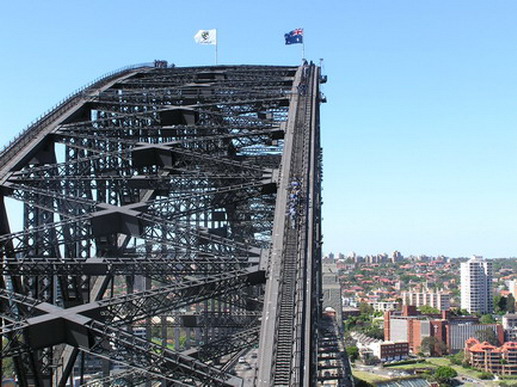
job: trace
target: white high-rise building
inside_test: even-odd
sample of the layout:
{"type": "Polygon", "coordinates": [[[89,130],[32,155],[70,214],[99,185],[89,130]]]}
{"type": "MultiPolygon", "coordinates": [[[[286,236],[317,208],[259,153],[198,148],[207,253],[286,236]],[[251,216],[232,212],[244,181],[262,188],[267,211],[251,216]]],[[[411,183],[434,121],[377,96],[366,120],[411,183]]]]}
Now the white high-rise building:
{"type": "Polygon", "coordinates": [[[425,305],[433,307],[439,310],[448,310],[450,307],[450,295],[448,292],[436,291],[430,290],[426,288],[426,290],[401,292],[401,297],[403,301],[403,305],[413,305],[419,307],[425,305]]]}
{"type": "Polygon", "coordinates": [[[466,310],[471,313],[492,313],[493,309],[492,279],[493,275],[492,270],[492,262],[484,259],[478,256],[474,256],[469,261],[461,263],[461,308],[466,310]]]}

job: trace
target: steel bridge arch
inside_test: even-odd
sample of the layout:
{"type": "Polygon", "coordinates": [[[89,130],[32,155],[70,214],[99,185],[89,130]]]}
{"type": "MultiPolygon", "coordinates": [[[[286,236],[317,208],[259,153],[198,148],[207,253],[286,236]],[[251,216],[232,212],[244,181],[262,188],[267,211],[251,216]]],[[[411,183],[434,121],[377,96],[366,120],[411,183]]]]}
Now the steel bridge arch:
{"type": "Polygon", "coordinates": [[[253,385],[314,385],[317,378],[318,319],[321,312],[321,152],[319,138],[320,69],[311,63],[298,66],[261,66],[169,67],[161,61],[151,65],[132,66],[110,74],[76,92],[29,127],[0,153],[0,248],[2,259],[0,299],[3,339],[2,358],[13,357],[20,386],[64,386],[77,371],[84,372],[85,359],[103,358],[104,385],[115,382],[109,366],[118,363],[125,371],[116,377],[133,383],[159,381],[166,385],[242,385],[244,380],[228,371],[242,352],[258,346],[258,366],[253,385]],[[6,198],[23,203],[23,214],[16,214],[6,206],[6,198]],[[23,229],[11,230],[13,216],[23,216],[23,229]],[[150,339],[160,336],[161,344],[150,339]]]}

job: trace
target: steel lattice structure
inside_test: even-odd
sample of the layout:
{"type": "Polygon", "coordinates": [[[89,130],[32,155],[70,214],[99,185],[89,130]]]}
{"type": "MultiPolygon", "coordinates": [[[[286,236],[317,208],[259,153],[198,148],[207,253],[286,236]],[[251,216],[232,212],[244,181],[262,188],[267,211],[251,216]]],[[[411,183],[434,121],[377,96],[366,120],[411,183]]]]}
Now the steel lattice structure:
{"type": "Polygon", "coordinates": [[[276,66],[231,66],[175,68],[158,61],[153,65],[136,66],[112,73],[73,95],[25,131],[0,153],[0,249],[2,260],[0,299],[3,344],[1,358],[12,357],[20,386],[64,386],[78,370],[83,373],[85,359],[103,358],[104,378],[88,384],[111,385],[117,380],[132,384],[159,382],[163,385],[242,386],[243,380],[230,372],[232,361],[244,350],[258,346],[259,360],[254,385],[314,385],[317,377],[318,318],[320,314],[321,238],[320,226],[321,156],[319,137],[320,68],[308,63],[298,67],[276,66]],[[118,364],[125,370],[116,377],[109,374],[110,365],[118,364]],[[23,217],[23,228],[13,232],[14,218],[23,217]],[[21,204],[18,211],[6,204],[15,201],[21,204]]]}

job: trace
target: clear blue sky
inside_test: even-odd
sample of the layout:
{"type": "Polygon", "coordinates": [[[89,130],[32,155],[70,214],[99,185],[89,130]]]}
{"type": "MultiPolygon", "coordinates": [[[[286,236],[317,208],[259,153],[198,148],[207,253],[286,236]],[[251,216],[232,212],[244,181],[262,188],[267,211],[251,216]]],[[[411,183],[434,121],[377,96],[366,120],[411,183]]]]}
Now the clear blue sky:
{"type": "Polygon", "coordinates": [[[324,154],[324,251],[370,253],[398,250],[405,254],[443,254],[451,256],[483,255],[488,257],[517,256],[517,2],[512,0],[426,0],[244,1],[123,1],[119,0],[33,1],[4,1],[0,7],[0,82],[2,93],[0,108],[0,145],[8,142],[22,128],[69,93],[106,72],[129,64],[165,59],[180,66],[214,64],[213,46],[197,46],[192,39],[198,29],[218,28],[219,38],[219,61],[224,64],[299,64],[301,52],[299,45],[283,46],[283,33],[298,27],[305,28],[306,56],[314,62],[324,57],[324,71],[330,78],[324,89],[330,103],[321,106],[324,154]]]}

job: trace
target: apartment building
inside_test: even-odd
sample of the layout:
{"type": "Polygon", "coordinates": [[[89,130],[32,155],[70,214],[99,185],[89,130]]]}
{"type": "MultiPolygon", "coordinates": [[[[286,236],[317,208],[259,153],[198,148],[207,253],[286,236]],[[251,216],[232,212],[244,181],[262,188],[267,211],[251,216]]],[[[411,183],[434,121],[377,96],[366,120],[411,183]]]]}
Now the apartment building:
{"type": "Polygon", "coordinates": [[[446,292],[438,291],[432,291],[427,289],[422,291],[405,291],[401,293],[401,297],[404,305],[410,305],[418,307],[426,305],[435,308],[439,310],[448,310],[450,307],[450,293],[446,292]]]}
{"type": "Polygon", "coordinates": [[[492,262],[484,259],[478,256],[475,256],[467,262],[460,263],[461,297],[461,308],[466,310],[470,313],[478,313],[485,314],[493,312],[493,305],[492,282],[493,275],[492,262]]]}
{"type": "Polygon", "coordinates": [[[486,342],[480,342],[474,338],[469,338],[465,343],[465,352],[467,360],[471,366],[480,369],[484,371],[500,375],[517,375],[517,342],[507,342],[502,345],[503,346],[497,347],[486,342]]]}

